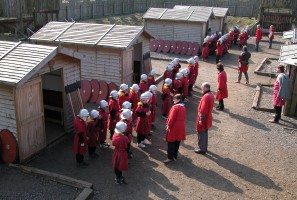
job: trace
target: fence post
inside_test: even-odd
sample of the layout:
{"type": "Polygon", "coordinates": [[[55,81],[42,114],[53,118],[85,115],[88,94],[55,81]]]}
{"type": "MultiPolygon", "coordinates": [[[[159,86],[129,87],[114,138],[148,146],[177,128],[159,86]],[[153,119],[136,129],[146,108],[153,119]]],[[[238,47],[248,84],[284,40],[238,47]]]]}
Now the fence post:
{"type": "Polygon", "coordinates": [[[254,5],[252,4],[251,14],[250,18],[254,17],[253,16],[254,10],[254,5]]]}
{"type": "Polygon", "coordinates": [[[65,11],[65,15],[67,22],[68,20],[68,7],[66,5],[65,11]]]}
{"type": "Polygon", "coordinates": [[[105,16],[105,3],[103,1],[103,16],[105,16]]]}
{"type": "Polygon", "coordinates": [[[94,3],[91,4],[91,8],[92,20],[94,17],[94,3]]]}
{"type": "Polygon", "coordinates": [[[234,9],[235,8],[234,15],[236,18],[237,14],[236,16],[237,10],[237,5],[235,5],[234,9]]]}

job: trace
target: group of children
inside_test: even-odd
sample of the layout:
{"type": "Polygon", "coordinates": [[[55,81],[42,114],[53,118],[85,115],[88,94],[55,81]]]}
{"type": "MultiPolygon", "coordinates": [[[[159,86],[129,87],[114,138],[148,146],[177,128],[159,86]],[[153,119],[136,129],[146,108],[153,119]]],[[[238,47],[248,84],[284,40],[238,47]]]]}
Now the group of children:
{"type": "Polygon", "coordinates": [[[202,58],[203,60],[207,60],[209,55],[216,55],[216,63],[218,63],[222,56],[228,52],[232,45],[237,45],[237,43],[241,49],[243,47],[242,46],[247,44],[247,41],[249,37],[249,31],[248,26],[247,26],[240,31],[240,27],[237,25],[230,29],[230,32],[223,35],[222,34],[221,32],[214,33],[211,35],[206,37],[203,42],[202,51],[202,58]]]}

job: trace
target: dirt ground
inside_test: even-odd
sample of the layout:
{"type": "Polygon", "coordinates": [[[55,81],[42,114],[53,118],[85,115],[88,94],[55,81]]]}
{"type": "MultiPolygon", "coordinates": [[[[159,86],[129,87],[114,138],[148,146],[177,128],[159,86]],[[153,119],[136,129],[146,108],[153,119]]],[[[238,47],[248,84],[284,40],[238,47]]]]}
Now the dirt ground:
{"type": "MultiPolygon", "coordinates": [[[[201,90],[196,88],[193,96],[186,105],[187,111],[186,127],[187,133],[187,138],[181,145],[178,160],[168,165],[162,164],[166,157],[167,144],[164,142],[165,122],[161,117],[160,108],[161,104],[159,96],[156,128],[153,132],[152,145],[144,149],[137,148],[135,140],[131,147],[135,158],[129,160],[129,172],[124,172],[128,185],[116,185],[114,181],[114,174],[111,168],[112,147],[98,150],[99,157],[93,160],[86,155],[86,160],[90,165],[85,169],[76,168],[75,156],[72,152],[73,135],[69,135],[59,144],[51,148],[46,149],[27,165],[94,183],[94,199],[171,199],[264,199],[297,199],[297,133],[287,132],[284,127],[297,128],[296,119],[283,116],[279,124],[272,124],[267,121],[271,118],[271,113],[255,111],[251,107],[257,82],[268,83],[274,83],[274,79],[253,74],[254,70],[265,57],[278,57],[281,41],[278,37],[272,49],[267,49],[268,43],[265,39],[260,44],[260,52],[254,52],[253,38],[250,38],[248,47],[252,54],[251,62],[249,70],[250,85],[233,83],[237,78],[237,57],[241,51],[237,48],[230,49],[229,54],[222,58],[228,77],[229,98],[225,100],[225,110],[222,112],[213,110],[213,126],[209,131],[209,152],[205,155],[195,154],[193,150],[197,147],[197,136],[195,130],[195,124],[198,104],[201,97],[201,90]]],[[[214,92],[216,88],[217,74],[214,56],[206,62],[200,61],[199,74],[197,84],[199,86],[206,81],[210,83],[214,92]]],[[[152,65],[160,74],[165,68],[169,61],[152,60],[152,65]]],[[[8,179],[4,181],[0,176],[0,183],[11,184],[8,179]]],[[[1,194],[7,192],[0,188],[1,194]]],[[[272,101],[272,97],[266,101],[272,101]]],[[[62,197],[54,199],[65,199],[62,197]]],[[[187,64],[182,64],[183,68],[187,64]]]]}

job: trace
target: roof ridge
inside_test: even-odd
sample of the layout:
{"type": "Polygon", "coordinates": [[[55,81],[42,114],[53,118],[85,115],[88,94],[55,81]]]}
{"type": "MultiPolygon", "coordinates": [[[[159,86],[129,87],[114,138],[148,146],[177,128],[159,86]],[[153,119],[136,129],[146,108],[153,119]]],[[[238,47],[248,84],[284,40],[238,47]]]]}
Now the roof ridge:
{"type": "Polygon", "coordinates": [[[96,45],[109,33],[116,25],[117,24],[113,24],[109,29],[109,30],[106,31],[105,34],[104,34],[93,44],[96,45]]]}

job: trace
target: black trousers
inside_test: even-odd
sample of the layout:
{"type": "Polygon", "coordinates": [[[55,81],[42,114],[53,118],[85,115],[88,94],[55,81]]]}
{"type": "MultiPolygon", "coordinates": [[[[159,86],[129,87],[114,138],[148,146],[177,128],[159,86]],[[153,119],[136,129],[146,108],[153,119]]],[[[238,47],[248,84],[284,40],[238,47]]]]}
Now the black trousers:
{"type": "Polygon", "coordinates": [[[114,130],[110,130],[110,139],[111,141],[114,133],[114,130]]]}
{"type": "Polygon", "coordinates": [[[224,101],[223,100],[219,100],[219,107],[223,109],[224,109],[224,101]]]}
{"type": "Polygon", "coordinates": [[[193,90],[193,84],[189,84],[188,90],[188,94],[191,95],[191,93],[193,90]]]}
{"type": "Polygon", "coordinates": [[[117,169],[114,170],[117,180],[118,179],[122,179],[123,178],[122,174],[122,171],[121,171],[117,169]]]}
{"type": "Polygon", "coordinates": [[[179,147],[180,145],[180,141],[176,141],[174,142],[168,142],[168,144],[167,155],[168,159],[173,159],[173,158],[177,159],[179,147]]]}
{"type": "Polygon", "coordinates": [[[92,147],[88,146],[88,151],[89,155],[93,155],[95,153],[96,147],[92,147]]]}
{"type": "Polygon", "coordinates": [[[221,57],[220,55],[216,55],[216,64],[220,62],[219,61],[221,57]]]}
{"type": "Polygon", "coordinates": [[[77,163],[82,163],[84,160],[84,155],[78,154],[76,154],[76,159],[77,163]]]}
{"type": "Polygon", "coordinates": [[[280,119],[281,118],[282,106],[274,106],[275,112],[275,114],[274,121],[278,122],[280,119]]]}
{"type": "Polygon", "coordinates": [[[146,137],[144,137],[146,136],[139,133],[137,133],[137,143],[139,144],[144,140],[145,140],[146,137]]]}

